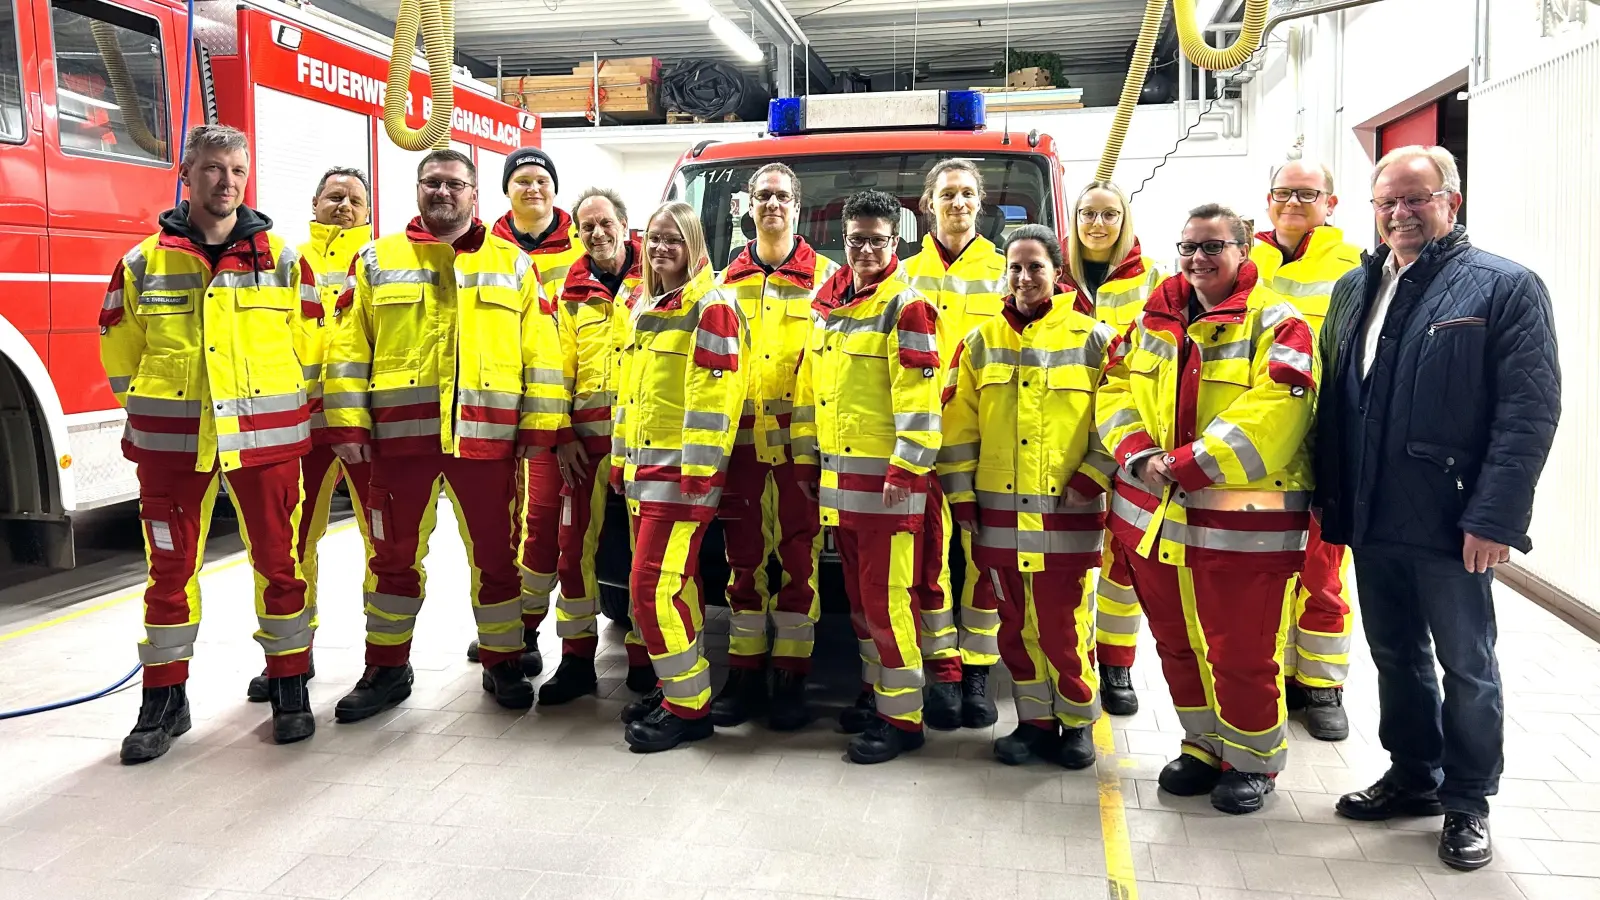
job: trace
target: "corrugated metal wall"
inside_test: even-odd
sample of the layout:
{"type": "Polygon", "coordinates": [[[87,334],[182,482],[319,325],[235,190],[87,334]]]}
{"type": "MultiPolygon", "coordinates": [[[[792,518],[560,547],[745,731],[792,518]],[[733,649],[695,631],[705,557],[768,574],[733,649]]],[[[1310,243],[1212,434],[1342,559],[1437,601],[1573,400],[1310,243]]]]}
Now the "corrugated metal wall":
{"type": "Polygon", "coordinates": [[[1553,450],[1539,486],[1532,532],[1534,553],[1514,560],[1523,568],[1571,594],[1592,609],[1600,610],[1600,223],[1600,48],[1600,46],[1599,38],[1525,71],[1481,85],[1471,92],[1468,149],[1473,182],[1466,187],[1473,209],[1469,234],[1476,245],[1529,266],[1543,278],[1551,292],[1560,347],[1563,388],[1563,414],[1553,450]]]}

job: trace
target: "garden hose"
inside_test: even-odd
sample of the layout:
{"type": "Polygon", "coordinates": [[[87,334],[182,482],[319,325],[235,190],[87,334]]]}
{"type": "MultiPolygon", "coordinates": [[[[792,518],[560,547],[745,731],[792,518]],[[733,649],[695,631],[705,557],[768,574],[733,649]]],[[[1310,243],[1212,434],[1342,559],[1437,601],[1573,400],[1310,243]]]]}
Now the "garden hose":
{"type": "MultiPolygon", "coordinates": [[[[1260,46],[1271,0],[1246,0],[1242,31],[1229,47],[1220,50],[1209,46],[1195,19],[1194,0],[1172,0],[1177,34],[1183,55],[1197,67],[1213,71],[1234,68],[1244,63],[1260,46]]],[[[1111,129],[1095,177],[1098,182],[1111,182],[1134,110],[1142,90],[1160,28],[1167,0],[1147,0],[1132,61],[1124,83],[1111,129]]]]}
{"type": "Polygon", "coordinates": [[[385,132],[395,144],[406,150],[445,149],[450,146],[454,88],[452,72],[454,53],[454,23],[453,0],[402,0],[396,15],[395,33],[390,58],[384,108],[385,132]],[[429,116],[422,129],[411,129],[406,122],[406,107],[412,72],[411,62],[420,26],[423,38],[424,53],[428,63],[432,103],[429,116]]]}
{"type": "Polygon", "coordinates": [[[144,120],[139,97],[117,39],[114,27],[108,23],[96,20],[90,22],[90,30],[100,56],[105,66],[115,100],[121,111],[123,123],[135,143],[143,150],[158,159],[166,159],[168,143],[153,134],[144,120]]]}

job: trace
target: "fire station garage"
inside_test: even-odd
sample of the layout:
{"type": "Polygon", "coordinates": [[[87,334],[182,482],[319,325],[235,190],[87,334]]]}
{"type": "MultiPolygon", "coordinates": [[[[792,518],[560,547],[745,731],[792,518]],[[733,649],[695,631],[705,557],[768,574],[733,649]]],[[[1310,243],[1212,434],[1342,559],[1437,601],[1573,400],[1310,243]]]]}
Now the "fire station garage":
{"type": "Polygon", "coordinates": [[[1600,244],[1600,7],[1587,0],[0,0],[0,862],[0,897],[417,900],[528,898],[1106,898],[1121,900],[1579,900],[1600,897],[1600,484],[1595,245],[1600,244]]]}

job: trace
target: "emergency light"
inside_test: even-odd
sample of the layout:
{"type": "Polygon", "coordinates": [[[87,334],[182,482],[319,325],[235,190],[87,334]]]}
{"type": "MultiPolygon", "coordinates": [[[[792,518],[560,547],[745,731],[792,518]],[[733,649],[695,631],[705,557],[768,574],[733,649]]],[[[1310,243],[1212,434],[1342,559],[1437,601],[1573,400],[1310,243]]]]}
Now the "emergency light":
{"type": "Polygon", "coordinates": [[[812,132],[897,128],[936,128],[948,130],[978,130],[985,125],[984,94],[974,91],[913,91],[822,95],[773,99],[769,105],[768,132],[775,135],[793,135],[812,132]]]}

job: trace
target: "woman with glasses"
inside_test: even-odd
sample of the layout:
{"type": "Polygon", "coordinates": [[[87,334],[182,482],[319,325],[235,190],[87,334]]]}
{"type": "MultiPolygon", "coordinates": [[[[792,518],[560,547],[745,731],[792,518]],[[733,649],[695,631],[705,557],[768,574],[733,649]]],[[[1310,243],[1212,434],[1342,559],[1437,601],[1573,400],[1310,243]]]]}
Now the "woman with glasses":
{"type": "Polygon", "coordinates": [[[648,219],[644,248],[646,260],[641,283],[629,294],[628,322],[621,328],[623,359],[612,446],[612,485],[626,494],[635,545],[630,583],[633,623],[641,635],[661,685],[625,711],[626,740],[635,752],[657,752],[712,735],[710,670],[699,643],[704,608],[697,564],[702,537],[718,506],[745,390],[740,317],[715,283],[698,217],[689,205],[676,201],[664,205],[648,219]]]}
{"type": "Polygon", "coordinates": [[[957,524],[972,537],[973,556],[999,601],[1001,655],[1012,678],[1019,726],[994,744],[995,756],[1012,766],[1038,758],[1079,770],[1095,763],[1095,748],[1088,728],[1101,712],[1091,655],[1091,573],[1101,562],[1105,492],[1116,466],[1102,446],[1094,422],[1094,392],[1115,331],[1075,308],[1072,293],[1056,294],[1063,258],[1058,238],[1048,227],[1029,225],[1017,229],[1006,241],[1007,293],[1002,313],[971,332],[957,348],[946,387],[939,469],[957,524]]]}
{"type": "MultiPolygon", "coordinates": [[[[1153,291],[1166,277],[1143,253],[1134,229],[1128,197],[1115,183],[1097,181],[1087,185],[1073,202],[1064,285],[1076,291],[1080,307],[1121,335],[1133,324],[1153,291]]],[[[1141,620],[1138,600],[1125,571],[1117,563],[1108,534],[1096,591],[1096,654],[1099,667],[1101,699],[1107,713],[1131,716],[1140,709],[1131,674],[1141,620]]]]}
{"type": "Polygon", "coordinates": [[[1293,306],[1259,284],[1256,267],[1244,256],[1249,236],[1241,219],[1228,208],[1210,203],[1191,211],[1178,246],[1182,276],[1163,283],[1145,305],[1144,314],[1114,347],[1096,407],[1100,435],[1118,464],[1109,524],[1155,637],[1169,689],[1185,732],[1180,754],[1159,773],[1160,788],[1182,797],[1209,793],[1213,807],[1232,815],[1260,810],[1287,760],[1282,653],[1289,624],[1287,586],[1304,563],[1312,472],[1306,440],[1313,418],[1318,384],[1312,330],[1293,306]]]}

